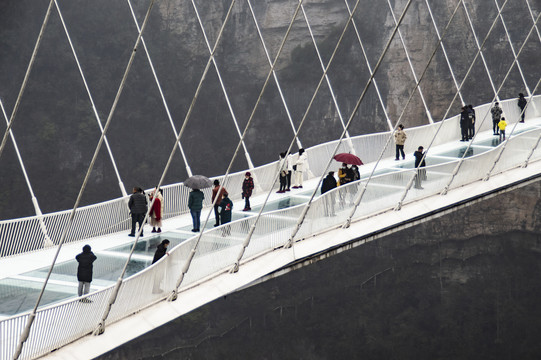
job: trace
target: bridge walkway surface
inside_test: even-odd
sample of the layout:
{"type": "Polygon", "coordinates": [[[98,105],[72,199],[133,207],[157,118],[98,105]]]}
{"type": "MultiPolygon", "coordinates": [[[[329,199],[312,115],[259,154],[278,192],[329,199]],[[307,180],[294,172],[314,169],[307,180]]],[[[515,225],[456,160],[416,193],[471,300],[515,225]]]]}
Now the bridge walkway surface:
{"type": "MultiPolygon", "coordinates": [[[[242,212],[242,200],[235,201],[232,224],[213,228],[214,218],[210,218],[197,250],[197,254],[187,274],[179,298],[183,301],[167,302],[162,301],[177,280],[196,236],[191,231],[191,218],[189,214],[165,220],[163,233],[154,234],[145,226],[145,236],[140,239],[127,268],[126,281],[137,278],[139,273],[147,274],[144,282],[147,289],[158,289],[150,300],[146,298],[146,305],[127,304],[127,308],[112,314],[107,332],[115,332],[116,336],[87,337],[76,341],[96,356],[152,328],[218,297],[257,281],[287,265],[344,243],[399,224],[406,224],[416,218],[474,197],[539,173],[538,164],[532,164],[518,175],[496,174],[488,181],[482,181],[451,190],[448,196],[436,196],[449,180],[458,160],[462,158],[476,159],[470,166],[491,161],[503,144],[491,131],[479,132],[468,150],[468,144],[457,140],[434,146],[427,155],[427,179],[423,183],[423,189],[411,189],[407,195],[411,203],[407,211],[392,211],[414,172],[414,157],[409,152],[405,161],[394,161],[394,157],[382,160],[369,184],[358,211],[364,214],[348,229],[339,229],[351,211],[354,198],[374,168],[375,161],[360,167],[361,181],[337,189],[314,202],[311,211],[315,214],[304,222],[296,241],[313,236],[312,242],[297,242],[291,250],[271,251],[283,246],[318,183],[318,177],[305,181],[303,189],[294,189],[284,194],[272,193],[264,209],[265,218],[258,224],[258,229],[246,251],[240,271],[232,275],[227,271],[241,249],[250,225],[265,201],[266,193],[261,192],[252,197],[252,211],[242,212]],[[163,239],[171,240],[170,249],[178,254],[159,262],[154,271],[142,271],[149,268],[156,245],[163,239]],[[148,317],[146,323],[135,328],[134,319],[113,323],[126,316],[126,311],[148,317]],[[331,202],[336,216],[327,216],[329,208],[331,202]],[[96,340],[102,344],[93,350],[96,340]],[[484,160],[481,156],[493,153],[484,160]],[[265,260],[256,262],[257,256],[265,260]]],[[[108,298],[108,292],[115,283],[129,254],[133,241],[125,231],[64,245],[57,262],[41,303],[42,324],[69,323],[74,312],[80,312],[87,322],[96,325],[108,298]],[[94,263],[94,279],[89,297],[93,303],[81,303],[76,300],[77,285],[75,256],[87,242],[99,259],[94,263]],[[48,314],[47,310],[62,307],[70,307],[56,315],[48,314]]],[[[4,258],[0,261],[0,319],[11,320],[21,313],[20,322],[25,320],[24,314],[33,307],[56,249],[52,247],[30,253],[4,258]]],[[[515,144],[512,154],[518,164],[525,159],[532,143],[541,135],[541,118],[528,118],[526,123],[518,123],[513,134],[515,144]]],[[[0,327],[2,344],[12,344],[21,333],[8,330],[7,322],[0,327]]],[[[77,358],[69,346],[48,356],[62,358],[77,358]]],[[[130,291],[117,301],[118,308],[122,308],[127,299],[139,296],[137,292],[130,291]]],[[[74,333],[72,341],[89,332],[90,325],[78,335],[74,333]]],[[[32,357],[33,347],[27,345],[28,357],[32,357]]],[[[33,331],[43,332],[36,323],[33,331]]],[[[202,224],[207,212],[202,211],[202,224]]],[[[334,170],[341,164],[335,163],[334,170]]],[[[228,188],[230,193],[236,190],[228,188]]]]}

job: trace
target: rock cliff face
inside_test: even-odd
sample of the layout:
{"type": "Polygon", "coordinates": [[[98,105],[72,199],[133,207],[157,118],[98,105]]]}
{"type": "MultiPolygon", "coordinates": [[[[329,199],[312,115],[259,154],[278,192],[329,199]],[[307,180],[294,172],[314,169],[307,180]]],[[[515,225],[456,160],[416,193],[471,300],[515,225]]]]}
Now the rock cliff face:
{"type": "MultiPolygon", "coordinates": [[[[346,121],[351,117],[357,101],[369,77],[369,71],[357,39],[357,32],[363,42],[370,65],[374,67],[395,25],[387,1],[361,1],[328,70],[329,79],[339,105],[338,111],[324,81],[309,112],[306,108],[323,73],[306,23],[307,18],[324,64],[328,63],[348,18],[346,2],[339,0],[306,1],[298,14],[276,65],[276,71],[294,124],[297,128],[304,115],[307,120],[298,134],[305,147],[338,138],[342,130],[340,116],[346,121]]],[[[44,212],[71,208],[91,158],[100,133],[57,14],[53,11],[13,128],[35,192],[44,212]]],[[[196,173],[215,175],[224,173],[261,90],[269,68],[247,1],[236,1],[215,54],[216,63],[240,129],[236,130],[215,69],[211,64],[181,141],[192,170],[196,173]]],[[[125,186],[153,187],[157,182],[174,143],[173,132],[144,53],[140,47],[108,132],[108,138],[125,186]]],[[[96,0],[92,2],[77,1],[61,2],[60,6],[103,124],[108,116],[137,34],[129,9],[123,1],[96,0]]],[[[164,0],[156,3],[146,30],[145,39],[177,131],[181,128],[208,60],[209,53],[191,2],[183,0],[164,0]]],[[[0,6],[1,53],[0,64],[0,95],[9,115],[13,108],[47,5],[29,0],[3,2],[0,6]]],[[[255,113],[245,141],[254,163],[258,165],[275,159],[291,142],[293,132],[276,86],[272,78],[255,113]]],[[[400,39],[395,36],[376,76],[385,107],[392,122],[396,123],[414,86],[414,81],[400,39]]],[[[410,7],[400,28],[417,76],[421,74],[438,40],[425,1],[414,1],[410,7]]],[[[13,175],[0,178],[0,219],[32,215],[32,208],[15,155],[10,144],[0,159],[1,172],[13,175]]],[[[251,3],[271,59],[275,57],[297,5],[295,0],[258,0],[251,3]]],[[[439,49],[420,85],[434,120],[440,120],[448,107],[455,90],[446,61],[439,49]]],[[[458,81],[463,79],[477,49],[464,9],[460,7],[447,32],[444,44],[458,81]]],[[[120,195],[109,156],[102,150],[83,200],[85,204],[109,199],[120,195]]],[[[352,120],[350,134],[355,135],[387,130],[388,124],[372,85],[352,120]]],[[[502,25],[497,23],[483,50],[497,88],[513,59],[502,25]]],[[[529,29],[531,17],[524,1],[510,1],[502,13],[517,52],[529,29]]],[[[214,45],[231,1],[195,1],[210,44],[214,45]]],[[[489,102],[493,96],[485,68],[479,58],[463,88],[464,101],[473,104],[489,102]]],[[[495,2],[466,2],[466,7],[481,42],[497,13],[495,2]]],[[[535,34],[526,45],[520,60],[526,80],[532,88],[539,77],[538,62],[541,46],[535,34]]],[[[441,34],[457,3],[453,0],[428,1],[441,34]]],[[[401,120],[407,127],[427,123],[427,117],[417,92],[401,120]]],[[[513,70],[501,93],[502,98],[513,97],[525,88],[517,71],[513,70]]],[[[166,178],[167,184],[183,180],[187,175],[179,151],[166,178]]],[[[133,2],[140,24],[149,1],[133,2]]],[[[390,2],[397,19],[403,11],[406,0],[395,0],[390,2]]],[[[246,161],[241,155],[234,164],[234,171],[246,168],[246,161]]],[[[457,98],[449,114],[457,114],[460,103],[457,98]]],[[[538,4],[530,1],[535,14],[539,12],[538,4]]],[[[357,2],[347,0],[351,10],[357,2]]],[[[0,130],[5,129],[4,121],[0,121],[0,130]]]]}
{"type": "Polygon", "coordinates": [[[541,183],[534,184],[463,209],[434,220],[360,246],[215,301],[146,334],[104,355],[98,359],[138,358],[187,359],[249,358],[268,359],[457,359],[482,358],[537,359],[541,354],[541,347],[538,340],[541,331],[539,299],[541,288],[539,281],[541,273],[540,199],[541,183]]]}

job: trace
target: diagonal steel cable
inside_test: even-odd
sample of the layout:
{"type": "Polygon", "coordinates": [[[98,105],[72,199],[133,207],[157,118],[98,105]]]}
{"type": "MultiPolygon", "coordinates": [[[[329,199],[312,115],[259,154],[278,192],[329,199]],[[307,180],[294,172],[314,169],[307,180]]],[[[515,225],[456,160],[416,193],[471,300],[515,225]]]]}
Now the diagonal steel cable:
{"type": "MultiPolygon", "coordinates": [[[[264,50],[266,58],[270,66],[272,66],[272,60],[261,32],[259,24],[256,17],[250,0],[246,0],[249,7],[259,38],[264,50]]],[[[281,98],[285,111],[294,134],[296,133],[295,125],[294,124],[286,101],[279,81],[276,72],[277,71],[273,71],[273,77],[281,98]]],[[[302,148],[302,144],[299,138],[297,136],[297,145],[299,149],[302,148]]]]}
{"type": "MultiPolygon", "coordinates": [[[[496,157],[496,158],[492,165],[490,169],[483,180],[488,181],[494,169],[501,158],[501,157],[507,146],[516,128],[520,121],[516,121],[508,137],[506,142],[504,143],[496,157]]],[[[527,104],[531,103],[533,99],[533,94],[535,94],[541,82],[541,78],[540,77],[533,91],[532,96],[530,96],[528,101],[527,104]]],[[[525,110],[526,108],[525,106],[524,110],[521,110],[520,115],[520,117],[525,110]]],[[[537,146],[538,142],[537,142],[533,149],[534,149],[534,151],[537,146]]],[[[527,163],[526,161],[525,164],[527,163]]],[[[526,166],[521,166],[524,167],[526,166]]]]}
{"type": "MultiPolygon", "coordinates": [[[[335,155],[339,148],[347,130],[351,124],[354,117],[359,108],[361,103],[365,96],[371,83],[381,64],[398,30],[398,28],[402,22],[413,0],[408,0],[399,19],[397,24],[394,27],[392,33],[387,42],[375,66],[373,71],[362,92],[348,120],[346,127],[342,133],[336,146],[332,153],[322,174],[308,202],[304,207],[302,212],[288,240],[284,246],[286,249],[293,245],[294,238],[300,229],[313,200],[325,175],[327,170],[331,164],[335,155]]],[[[350,16],[333,54],[327,66],[327,71],[332,61],[333,58],[353,16],[357,8],[359,2],[358,0],[350,16]]],[[[323,77],[322,77],[319,84],[321,84],[323,77]]],[[[306,112],[307,115],[309,109],[306,112]]]]}
{"type": "MultiPolygon", "coordinates": [[[[513,61],[509,67],[507,72],[497,91],[490,104],[490,108],[497,99],[497,95],[499,94],[503,87],[507,79],[510,75],[515,65],[518,61],[518,58],[522,52],[526,45],[528,40],[532,33],[535,26],[532,26],[526,38],[513,61]]],[[[468,143],[468,145],[456,167],[451,175],[451,177],[441,193],[441,195],[446,195],[454,179],[458,173],[473,143],[473,139],[475,139],[478,133],[475,134],[471,142],[468,143]]],[[[489,112],[486,112],[479,126],[481,128],[483,124],[488,116],[489,112]]],[[[534,24],[535,25],[539,19],[539,14],[536,21],[534,24]]],[[[511,134],[507,137],[510,138],[511,134]]],[[[490,170],[487,176],[490,174],[490,170]]]]}
{"type": "Polygon", "coordinates": [[[23,81],[13,109],[0,146],[0,157],[1,157],[7,141],[8,136],[12,127],[18,111],[22,97],[26,88],[30,74],[32,70],[38,50],[41,44],[42,39],[50,16],[54,0],[50,0],[41,28],[32,53],[31,58],[27,67],[23,81]]]}
{"type": "MultiPolygon", "coordinates": [[[[144,39],[142,37],[141,41],[144,50],[157,87],[169,121],[173,132],[176,139],[178,134],[170,112],[169,107],[164,94],[159,80],[155,70],[154,65],[144,39]]],[[[178,147],[186,169],[188,176],[192,176],[193,175],[186,156],[180,141],[178,147]]],[[[130,0],[127,0],[130,10],[138,32],[142,31],[141,30],[130,0]]]]}
{"type": "MultiPolygon", "coordinates": [[[[498,19],[498,14],[497,14],[493,21],[491,26],[484,39],[482,43],[478,48],[477,52],[468,69],[465,76],[461,82],[459,88],[453,97],[437,129],[419,163],[420,165],[424,161],[428,152],[432,146],[442,127],[445,122],[450,111],[459,93],[470,74],[478,58],[482,53],[481,49],[484,47],[487,40],[495,26],[498,19]]],[[[413,184],[415,177],[417,176],[415,171],[409,181],[401,198],[395,208],[396,211],[400,210],[402,206],[403,202],[407,195],[410,189],[413,184]]],[[[505,1],[498,13],[499,13],[504,9],[508,2],[508,0],[505,1]]],[[[495,97],[499,97],[495,88],[494,89],[494,93],[495,97]]],[[[459,0],[462,2],[463,4],[463,0],[459,0]]]]}
{"type": "MultiPolygon", "coordinates": [[[[22,333],[16,350],[14,355],[14,359],[18,359],[22,351],[23,346],[28,337],[32,324],[36,316],[37,309],[41,301],[46,287],[59,254],[75,215],[89,178],[102,145],[108,128],[110,124],[128,75],[130,71],[142,33],[142,31],[138,36],[130,56],[128,64],[126,68],[110,112],[105,126],[95,150],[93,157],[89,166],[74,206],[70,214],[69,220],[63,230],[59,244],[41,290],[34,307],[28,318],[26,326],[22,333]]],[[[155,0],[151,0],[145,18],[142,28],[143,32],[146,25],[152,8],[154,4],[155,0]]]]}
{"type": "Polygon", "coordinates": [[[420,83],[424,78],[428,70],[430,65],[443,41],[452,22],[460,6],[460,2],[458,2],[446,25],[441,36],[438,37],[438,42],[435,46],[433,51],[426,65],[425,66],[421,75],[417,81],[415,86],[412,90],[408,99],[404,106],[400,115],[394,127],[390,133],[374,166],[370,174],[363,187],[355,199],[353,208],[343,225],[343,228],[348,228],[355,213],[363,198],[368,186],[374,175],[376,170],[380,163],[389,145],[397,127],[401,122],[402,118],[405,114],[406,110],[413,98],[420,83]]]}
{"type": "MultiPolygon", "coordinates": [[[[432,9],[428,1],[429,0],[425,0],[425,5],[426,3],[429,13],[430,17],[437,35],[438,39],[441,43],[441,48],[451,75],[456,89],[458,89],[458,83],[451,64],[445,47],[440,34],[433,14],[432,9]]],[[[459,94],[460,100],[462,105],[466,105],[465,104],[461,91],[459,94]]]]}
{"type": "MultiPolygon", "coordinates": [[[[225,175],[224,180],[218,191],[219,194],[236,158],[242,142],[246,135],[247,131],[253,120],[256,111],[270,80],[278,60],[281,54],[287,39],[291,31],[293,24],[297,17],[303,0],[299,0],[295,11],[290,22],[286,33],[281,42],[278,50],[256,102],[253,108],[250,116],[241,138],[238,144],[234,154],[231,160],[225,175]]],[[[199,234],[199,235],[182,270],[182,273],[177,281],[176,286],[169,298],[170,302],[176,300],[178,295],[178,290],[183,280],[185,275],[189,269],[196,252],[199,243],[203,235],[204,231],[199,234]]],[[[212,208],[210,209],[203,225],[204,230],[211,214],[212,208]]],[[[272,190],[272,186],[269,192],[269,194],[272,190]]],[[[276,178],[275,176],[274,182],[276,182],[276,178]]],[[[215,199],[216,202],[218,196],[215,199]]]]}
{"type": "MultiPolygon", "coordinates": [[[[418,92],[422,102],[425,112],[430,124],[434,124],[433,118],[427,104],[421,88],[420,83],[418,79],[409,54],[408,49],[406,45],[400,29],[398,29],[398,33],[400,41],[404,50],[406,57],[408,63],[415,82],[417,83],[416,88],[418,92]]],[[[393,7],[390,0],[386,0],[391,13],[394,22],[396,25],[396,19],[393,7]]]]}
{"type": "MultiPolygon", "coordinates": [[[[305,10],[303,5],[301,8],[308,29],[310,34],[311,39],[315,49],[322,71],[325,72],[325,66],[316,41],[308,18],[305,10]]],[[[334,106],[337,112],[342,128],[345,128],[345,124],[341,109],[339,105],[332,86],[329,77],[327,73],[324,74],[326,83],[333,101],[334,106]]],[[[346,139],[350,153],[356,154],[355,148],[354,148],[349,131],[346,131],[346,139]]]]}
{"type": "MultiPolygon", "coordinates": [[[[73,55],[78,69],[91,104],[92,109],[96,120],[101,132],[103,133],[103,126],[92,96],[83,71],[81,66],[66,25],[61,11],[59,6],[57,0],[54,0],[55,5],[65,33],[73,55]]],[[[108,142],[107,137],[104,137],[104,141],[110,158],[113,166],[114,171],[117,177],[119,187],[123,197],[127,196],[125,188],[119,173],[113,154],[108,142]]]]}
{"type": "MultiPolygon", "coordinates": [[[[21,155],[12,129],[10,129],[10,134],[13,145],[26,183],[30,194],[32,203],[33,203],[35,212],[39,222],[40,228],[44,236],[43,247],[54,245],[48,234],[48,230],[44,221],[42,212],[39,205],[38,201],[35,195],[21,155]]],[[[9,121],[2,102],[0,98],[0,108],[3,115],[7,125],[9,121]]]]}
{"type": "MultiPolygon", "coordinates": [[[[352,18],[352,25],[354,30],[362,52],[365,61],[370,74],[371,76],[373,73],[373,71],[360,35],[356,22],[354,18],[352,18]]],[[[392,122],[386,109],[386,107],[381,94],[378,84],[377,79],[374,78],[373,81],[374,88],[376,91],[377,96],[382,109],[390,131],[393,127],[392,122]]],[[[351,15],[351,9],[348,0],[344,0],[349,15],[351,15]]]]}

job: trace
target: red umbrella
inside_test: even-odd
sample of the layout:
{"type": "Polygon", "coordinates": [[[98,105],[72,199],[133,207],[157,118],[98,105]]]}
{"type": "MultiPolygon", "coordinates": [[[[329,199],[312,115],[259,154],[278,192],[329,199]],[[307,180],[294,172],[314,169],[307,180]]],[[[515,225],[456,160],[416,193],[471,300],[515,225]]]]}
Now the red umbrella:
{"type": "Polygon", "coordinates": [[[335,160],[343,163],[355,165],[363,165],[363,163],[360,159],[360,158],[352,154],[348,153],[341,153],[334,156],[335,160]]]}

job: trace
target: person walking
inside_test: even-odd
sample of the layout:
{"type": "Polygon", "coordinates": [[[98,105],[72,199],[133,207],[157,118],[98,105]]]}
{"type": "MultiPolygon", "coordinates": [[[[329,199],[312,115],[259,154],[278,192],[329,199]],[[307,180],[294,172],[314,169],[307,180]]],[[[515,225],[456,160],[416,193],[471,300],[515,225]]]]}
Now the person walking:
{"type": "MultiPolygon", "coordinates": [[[[88,294],[90,290],[90,283],[92,282],[93,272],[93,263],[97,258],[91,250],[91,245],[85,245],[82,249],[82,253],[79,253],[75,258],[78,263],[77,278],[79,283],[78,288],[78,297],[88,294]]],[[[86,298],[79,301],[83,302],[92,302],[86,298]]]]}
{"type": "Polygon", "coordinates": [[[193,227],[192,232],[200,232],[200,218],[201,212],[203,205],[204,194],[198,189],[194,189],[189,193],[188,206],[189,210],[190,208],[190,213],[192,217],[193,227]]]}
{"type": "Polygon", "coordinates": [[[154,198],[154,202],[150,210],[150,224],[152,227],[152,233],[161,232],[162,223],[163,205],[163,201],[162,203],[163,196],[161,196],[161,188],[159,192],[155,191],[151,193],[149,199],[152,204],[154,198]],[[156,229],[157,226],[157,231],[156,229]]]}
{"type": "Polygon", "coordinates": [[[507,122],[505,121],[505,117],[502,117],[498,125],[500,131],[499,134],[499,139],[500,141],[505,140],[505,130],[507,126],[507,122]]]}
{"type": "MultiPolygon", "coordinates": [[[[334,172],[330,171],[323,181],[321,187],[321,193],[322,195],[331,190],[337,187],[337,182],[334,176],[334,172]]],[[[324,208],[325,216],[335,216],[334,204],[335,202],[335,192],[329,194],[324,197],[324,208]]]]}
{"type": "Polygon", "coordinates": [[[468,116],[468,140],[474,139],[473,138],[475,134],[475,123],[476,117],[475,110],[471,104],[467,106],[468,116]]]}
{"type": "Polygon", "coordinates": [[[460,118],[460,126],[462,139],[459,141],[467,141],[468,139],[468,112],[465,106],[464,105],[461,109],[460,118]]]}
{"type": "Polygon", "coordinates": [[[218,209],[220,205],[221,199],[222,201],[222,196],[227,190],[223,186],[220,191],[220,183],[218,179],[214,180],[214,186],[212,190],[212,203],[214,204],[215,222],[214,227],[219,226],[220,224],[220,213],[218,209]],[[219,190],[219,195],[218,193],[219,190]]]}
{"type": "Polygon", "coordinates": [[[131,232],[128,236],[134,237],[136,230],[136,224],[139,224],[139,228],[141,232],[141,238],[143,235],[143,222],[145,215],[147,211],[147,207],[148,203],[143,191],[140,187],[133,187],[133,193],[130,197],[128,204],[130,211],[132,219],[132,225],[131,232]]]}
{"type": "Polygon", "coordinates": [[[170,242],[168,239],[165,239],[159,244],[158,245],[153,258],[152,264],[156,263],[159,260],[164,256],[167,254],[168,256],[167,247],[169,246],[170,242]]]}
{"type": "Polygon", "coordinates": [[[247,211],[251,210],[250,204],[249,200],[252,194],[252,192],[254,188],[254,182],[250,172],[246,172],[245,175],[245,180],[243,181],[242,188],[242,197],[245,201],[245,207],[242,211],[247,211]]]}
{"type": "Polygon", "coordinates": [[[278,164],[279,168],[279,173],[280,187],[277,193],[284,193],[286,192],[287,182],[287,163],[286,152],[281,152],[280,155],[278,164]]]}
{"type": "Polygon", "coordinates": [[[404,145],[407,138],[407,136],[404,130],[404,126],[401,124],[399,124],[397,129],[394,134],[395,143],[396,147],[396,152],[395,161],[399,161],[399,156],[401,153],[402,159],[403,160],[405,160],[404,145]]]}
{"type": "Polygon", "coordinates": [[[519,93],[519,97],[518,102],[517,104],[520,109],[521,113],[521,123],[524,123],[525,117],[525,109],[527,104],[527,100],[525,98],[523,93],[519,93]]]}
{"type": "Polygon", "coordinates": [[[499,130],[498,123],[500,122],[503,111],[501,107],[499,106],[499,102],[495,102],[494,106],[491,110],[492,119],[493,123],[493,135],[499,135],[499,130]]]}
{"type": "MultiPolygon", "coordinates": [[[[222,196],[222,200],[220,204],[220,214],[222,225],[231,222],[232,216],[233,203],[228,197],[228,193],[224,192],[222,196]]],[[[223,231],[222,236],[226,236],[230,235],[230,227],[229,225],[225,227],[224,227],[223,231]]]]}
{"type": "Polygon", "coordinates": [[[307,155],[304,149],[302,147],[299,151],[297,159],[294,166],[295,174],[295,186],[293,186],[294,189],[301,188],[303,188],[303,177],[304,171],[307,166],[307,155]]]}
{"type": "Polygon", "coordinates": [[[425,189],[421,186],[421,182],[426,179],[426,170],[421,168],[425,167],[426,163],[424,157],[426,158],[425,153],[423,153],[424,148],[422,147],[424,146],[419,146],[417,151],[414,152],[415,162],[416,173],[415,178],[415,186],[413,186],[417,189],[425,189]]]}

